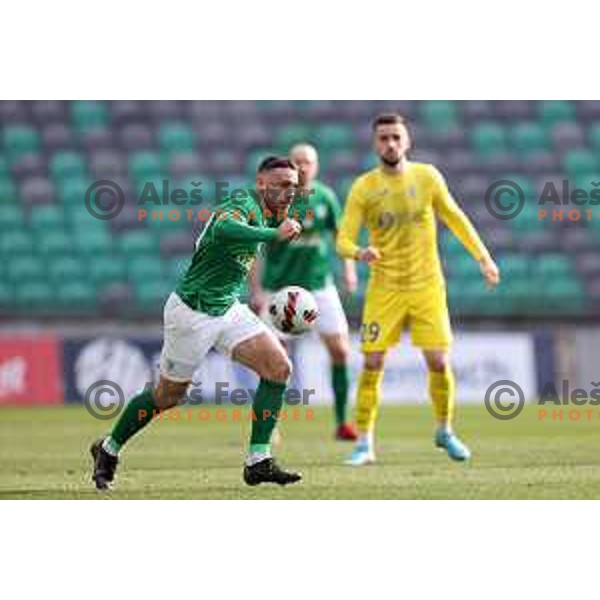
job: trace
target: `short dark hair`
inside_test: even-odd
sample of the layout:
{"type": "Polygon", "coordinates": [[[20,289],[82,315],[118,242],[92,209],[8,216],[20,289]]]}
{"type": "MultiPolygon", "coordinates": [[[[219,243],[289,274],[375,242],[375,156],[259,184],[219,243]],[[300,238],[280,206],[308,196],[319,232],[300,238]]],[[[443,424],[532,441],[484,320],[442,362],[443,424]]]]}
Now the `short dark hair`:
{"type": "Polygon", "coordinates": [[[373,131],[375,131],[379,125],[390,125],[397,124],[406,125],[406,119],[401,115],[397,113],[384,113],[379,115],[373,120],[372,127],[373,131]]]}
{"type": "Polygon", "coordinates": [[[280,168],[287,168],[297,170],[295,163],[285,156],[279,156],[273,155],[265,158],[259,163],[257,171],[259,173],[269,171],[280,168]]]}

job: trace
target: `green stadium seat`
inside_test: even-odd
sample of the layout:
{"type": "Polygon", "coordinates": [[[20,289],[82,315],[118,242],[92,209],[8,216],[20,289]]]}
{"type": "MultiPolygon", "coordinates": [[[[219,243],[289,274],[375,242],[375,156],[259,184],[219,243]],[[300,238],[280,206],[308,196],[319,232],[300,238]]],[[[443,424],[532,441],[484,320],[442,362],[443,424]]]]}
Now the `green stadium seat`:
{"type": "Polygon", "coordinates": [[[546,254],[539,257],[534,263],[534,271],[540,279],[544,280],[556,277],[568,277],[576,272],[570,258],[566,256],[558,254],[546,254]]]}
{"type": "Polygon", "coordinates": [[[54,206],[43,206],[32,209],[30,219],[31,227],[36,230],[45,229],[43,230],[60,229],[64,226],[65,220],[62,205],[54,206]]]}
{"type": "Polygon", "coordinates": [[[76,177],[72,178],[67,178],[59,182],[59,196],[63,203],[73,205],[79,205],[84,206],[85,198],[86,193],[92,181],[82,177],[76,177]]]}
{"type": "Polygon", "coordinates": [[[446,257],[446,263],[451,275],[461,278],[479,277],[480,275],[479,266],[465,250],[461,253],[457,253],[453,255],[446,257]]]}
{"type": "Polygon", "coordinates": [[[0,178],[0,204],[3,208],[7,205],[16,204],[18,197],[16,188],[14,184],[11,179],[5,178],[0,178]]]}
{"type": "Polygon", "coordinates": [[[325,165],[326,159],[325,154],[332,149],[336,149],[340,150],[347,149],[352,149],[354,146],[354,133],[351,125],[340,123],[330,123],[323,125],[315,131],[314,137],[321,156],[320,159],[325,165]]]}
{"type": "Polygon", "coordinates": [[[73,244],[71,236],[61,229],[41,232],[36,236],[36,248],[41,256],[66,255],[73,251],[73,244]]]}
{"type": "Polygon", "coordinates": [[[46,280],[37,280],[33,281],[23,282],[15,286],[14,291],[14,297],[17,308],[22,309],[41,308],[52,309],[55,300],[54,289],[46,280]]]}
{"type": "Polygon", "coordinates": [[[45,264],[36,257],[23,255],[21,256],[17,256],[12,260],[7,262],[5,267],[8,278],[14,282],[18,282],[43,279],[46,273],[45,264]]]}
{"type": "Polygon", "coordinates": [[[430,130],[437,131],[441,131],[451,129],[457,125],[458,119],[456,104],[454,101],[444,101],[435,100],[431,101],[423,101],[421,105],[421,117],[424,123],[430,130]]]}
{"type": "Polygon", "coordinates": [[[506,151],[507,142],[505,129],[500,124],[493,122],[485,122],[477,125],[473,128],[471,135],[471,144],[474,151],[481,157],[488,157],[497,153],[506,151]]]}
{"type": "Polygon", "coordinates": [[[10,176],[10,172],[8,163],[6,159],[2,156],[0,156],[0,179],[5,178],[9,178],[10,176]]]}
{"type": "Polygon", "coordinates": [[[54,154],[50,160],[50,172],[55,181],[60,181],[66,178],[83,178],[86,173],[85,161],[82,155],[77,152],[71,151],[62,151],[54,154]]]}
{"type": "Polygon", "coordinates": [[[129,174],[137,181],[146,181],[152,179],[159,179],[162,177],[163,171],[159,154],[155,152],[147,151],[141,151],[131,155],[129,159],[129,174]]]}
{"type": "Polygon", "coordinates": [[[89,272],[92,280],[100,284],[117,281],[121,281],[126,279],[126,262],[118,256],[105,255],[101,255],[92,258],[89,263],[89,272]]]}
{"type": "Polygon", "coordinates": [[[530,275],[532,267],[531,261],[528,256],[511,253],[502,255],[499,260],[499,264],[502,274],[503,280],[510,282],[517,280],[527,280],[530,275]]]}
{"type": "Polygon", "coordinates": [[[159,255],[153,256],[141,256],[132,258],[127,265],[128,275],[129,279],[139,282],[143,280],[150,281],[157,281],[161,280],[163,274],[161,261],[159,255]]]}
{"type": "Polygon", "coordinates": [[[15,256],[19,254],[33,254],[33,241],[32,237],[28,232],[16,230],[14,231],[7,231],[0,236],[0,255],[6,258],[15,256]]]}
{"type": "Polygon", "coordinates": [[[583,173],[579,174],[576,178],[576,187],[585,190],[588,195],[590,195],[592,191],[596,190],[596,194],[600,194],[600,186],[594,185],[592,184],[600,182],[600,168],[597,172],[583,173]]]}
{"type": "Polygon", "coordinates": [[[109,115],[106,105],[100,101],[73,101],[71,110],[72,114],[73,123],[76,129],[80,131],[86,131],[94,129],[104,129],[108,126],[109,115]]]}
{"type": "Polygon", "coordinates": [[[287,125],[279,129],[276,135],[276,143],[278,150],[277,154],[287,154],[293,145],[302,142],[309,142],[313,139],[311,126],[300,124],[295,124],[293,125],[287,125]]]}
{"type": "Polygon", "coordinates": [[[553,125],[560,122],[571,121],[575,120],[575,107],[572,101],[556,100],[551,100],[549,101],[541,101],[540,106],[540,116],[542,121],[546,126],[553,125]]]}
{"type": "Polygon", "coordinates": [[[5,126],[4,135],[4,146],[7,156],[13,161],[23,155],[30,153],[35,153],[39,151],[40,143],[39,135],[32,127],[21,125],[5,126]]]}
{"type": "Polygon", "coordinates": [[[455,278],[449,278],[448,283],[448,289],[449,305],[452,310],[461,313],[479,312],[479,308],[484,304],[488,295],[484,283],[480,280],[470,279],[466,280],[455,278]]]}
{"type": "Polygon", "coordinates": [[[127,256],[138,255],[146,255],[154,258],[158,255],[159,245],[158,238],[154,233],[147,229],[141,229],[135,231],[129,232],[122,235],[117,239],[117,244],[123,255],[127,256]]]}
{"type": "Polygon", "coordinates": [[[589,141],[590,145],[596,152],[600,152],[600,122],[595,122],[590,126],[589,131],[589,141]]]}
{"type": "Polygon", "coordinates": [[[584,289],[579,280],[571,277],[556,277],[549,280],[540,280],[540,285],[543,281],[544,299],[543,306],[549,309],[549,312],[555,312],[563,314],[579,314],[585,305],[586,298],[584,289]]]}
{"type": "Polygon", "coordinates": [[[186,255],[185,257],[172,258],[165,261],[164,264],[166,279],[173,288],[175,283],[184,275],[190,262],[190,257],[186,255]]]}
{"type": "Polygon", "coordinates": [[[445,229],[443,229],[440,238],[440,244],[442,255],[448,260],[452,260],[452,257],[457,255],[462,256],[466,251],[460,241],[452,233],[445,229]]]}
{"type": "Polygon", "coordinates": [[[346,200],[350,190],[353,183],[356,178],[355,176],[348,176],[342,178],[338,181],[334,187],[338,195],[340,201],[343,205],[346,200]]]}
{"type": "Polygon", "coordinates": [[[94,230],[105,230],[108,226],[108,222],[97,218],[90,214],[85,205],[77,203],[72,205],[66,205],[66,219],[74,232],[88,232],[94,230]]]}
{"type": "Polygon", "coordinates": [[[13,302],[13,286],[4,281],[0,281],[0,306],[10,306],[13,302]]]}
{"type": "Polygon", "coordinates": [[[181,123],[166,123],[160,126],[158,134],[158,140],[161,150],[171,153],[189,151],[194,150],[194,136],[193,132],[187,124],[181,123]]]}
{"type": "Polygon", "coordinates": [[[20,205],[8,205],[1,208],[0,213],[0,231],[23,227],[24,223],[24,219],[23,212],[20,205]]]}
{"type": "Polygon", "coordinates": [[[598,171],[600,166],[600,162],[594,152],[586,150],[580,149],[578,150],[571,150],[565,153],[563,160],[563,167],[568,175],[576,177],[579,175],[598,171]]]}
{"type": "Polygon", "coordinates": [[[83,280],[87,274],[87,266],[82,262],[81,258],[67,257],[59,257],[48,263],[48,274],[51,280],[56,284],[62,285],[64,282],[68,282],[76,280],[83,280]]]}
{"type": "Polygon", "coordinates": [[[93,259],[98,255],[109,253],[112,247],[112,240],[109,232],[104,228],[87,230],[75,231],[73,238],[73,246],[76,251],[82,254],[91,255],[93,259]]]}
{"type": "Polygon", "coordinates": [[[139,281],[135,287],[135,292],[138,304],[145,308],[152,307],[157,309],[161,308],[172,289],[168,284],[169,283],[159,280],[149,280],[147,281],[139,281]]]}
{"type": "Polygon", "coordinates": [[[497,301],[496,304],[497,311],[502,314],[506,314],[539,313],[539,308],[543,303],[543,299],[539,298],[535,290],[532,290],[531,280],[526,278],[512,278],[503,273],[503,283],[494,292],[497,301]]]}
{"type": "Polygon", "coordinates": [[[540,207],[536,204],[530,202],[526,202],[521,212],[514,218],[508,220],[507,222],[509,227],[515,231],[519,231],[519,235],[526,231],[533,232],[543,230],[547,227],[550,221],[548,218],[542,219],[540,218],[539,211],[540,207]]]}
{"type": "MultiPolygon", "coordinates": [[[[259,164],[264,158],[270,155],[277,154],[277,151],[271,148],[262,148],[260,149],[256,149],[248,153],[248,157],[246,163],[246,172],[253,177],[259,164]]],[[[205,185],[203,189],[208,189],[205,185]]]]}
{"type": "Polygon", "coordinates": [[[69,310],[74,311],[89,309],[96,305],[97,299],[96,288],[92,283],[81,280],[72,280],[60,285],[56,287],[56,295],[58,303],[69,307],[69,310]]]}
{"type": "Polygon", "coordinates": [[[521,123],[514,126],[511,132],[511,143],[513,148],[518,152],[524,155],[535,153],[548,150],[549,144],[545,129],[537,123],[521,123]]]}

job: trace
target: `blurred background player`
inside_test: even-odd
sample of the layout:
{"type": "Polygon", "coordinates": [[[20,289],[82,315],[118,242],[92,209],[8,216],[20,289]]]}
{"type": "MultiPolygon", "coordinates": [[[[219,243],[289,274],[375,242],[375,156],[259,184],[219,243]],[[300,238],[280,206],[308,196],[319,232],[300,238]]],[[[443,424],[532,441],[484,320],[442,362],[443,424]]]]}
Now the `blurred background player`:
{"type": "Polygon", "coordinates": [[[440,172],[433,165],[408,161],[407,156],[411,146],[410,136],[403,117],[397,114],[385,114],[377,117],[373,123],[374,147],[380,162],[379,166],[358,177],[352,185],[341,222],[337,243],[338,251],[343,258],[365,261],[371,267],[362,320],[362,350],[364,354],[364,366],[359,382],[357,404],[358,444],[346,464],[358,466],[375,461],[374,429],[380,398],[386,352],[399,342],[405,326],[409,328],[413,345],[421,349],[428,368],[428,386],[437,424],[434,441],[437,447],[445,449],[451,459],[463,461],[470,457],[470,451],[452,430],[455,397],[455,382],[448,358],[452,337],[446,298],[446,288],[437,248],[436,217],[442,220],[480,265],[482,274],[491,289],[499,282],[499,271],[471,223],[453,199],[440,172]],[[369,247],[363,248],[356,245],[361,227],[366,227],[369,233],[369,247]]]}
{"type": "Polygon", "coordinates": [[[260,198],[257,202],[249,193],[246,199],[232,202],[229,198],[219,205],[220,217],[214,213],[198,238],[190,266],[167,301],[164,310],[164,341],[160,361],[160,379],[156,389],[145,389],[129,401],[109,435],[93,445],[91,450],[94,461],[93,479],[98,490],[106,490],[114,478],[120,450],[131,437],[148,424],[156,413],[171,408],[183,400],[198,365],[213,347],[254,371],[260,378],[253,407],[256,417],[253,421],[249,449],[243,473],[244,480],[249,486],[271,481],[283,485],[300,481],[300,474],[282,470],[271,457],[270,443],[291,371],[291,364],[282,346],[267,326],[245,305],[238,300],[257,252],[262,243],[276,239],[289,242],[299,234],[301,227],[296,221],[281,217],[293,197],[298,187],[298,169],[287,157],[271,157],[262,161],[257,170],[256,187],[260,198]],[[278,220],[281,224],[277,227],[270,226],[278,220]]]}
{"type": "MultiPolygon", "coordinates": [[[[316,179],[319,168],[318,153],[312,145],[298,144],[291,149],[290,158],[299,168],[303,190],[298,194],[290,207],[290,215],[302,223],[302,233],[292,244],[275,239],[266,245],[263,259],[257,260],[251,275],[251,304],[259,314],[263,314],[268,303],[269,295],[289,285],[297,285],[313,292],[320,314],[316,327],[330,357],[331,382],[334,395],[335,437],[339,440],[353,441],[357,439],[356,429],[347,419],[347,410],[349,391],[348,357],[350,348],[348,323],[333,278],[327,244],[334,243],[332,236],[336,236],[341,210],[335,191],[316,179]]],[[[354,259],[343,259],[343,279],[346,292],[355,293],[357,285],[357,277],[354,259]]]]}

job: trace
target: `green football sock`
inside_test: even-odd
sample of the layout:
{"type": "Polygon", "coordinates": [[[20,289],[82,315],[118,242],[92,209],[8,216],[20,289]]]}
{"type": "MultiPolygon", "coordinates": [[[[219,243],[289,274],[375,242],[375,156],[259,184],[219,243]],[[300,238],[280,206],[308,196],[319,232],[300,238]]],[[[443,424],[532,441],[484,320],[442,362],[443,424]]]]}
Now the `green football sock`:
{"type": "Polygon", "coordinates": [[[344,363],[345,364],[333,364],[331,368],[331,378],[335,401],[334,406],[335,417],[337,425],[340,425],[346,422],[347,416],[347,410],[349,383],[348,365],[344,363]]]}
{"type": "Polygon", "coordinates": [[[258,386],[253,407],[255,418],[252,423],[252,427],[250,441],[250,452],[266,453],[270,453],[270,440],[278,419],[278,414],[282,406],[284,393],[288,384],[261,379],[258,386]]]}
{"type": "Polygon", "coordinates": [[[125,407],[123,412],[114,426],[109,439],[111,448],[117,451],[136,433],[148,424],[152,419],[154,415],[153,413],[157,408],[154,401],[154,395],[152,389],[145,389],[140,393],[131,399],[125,407]]]}

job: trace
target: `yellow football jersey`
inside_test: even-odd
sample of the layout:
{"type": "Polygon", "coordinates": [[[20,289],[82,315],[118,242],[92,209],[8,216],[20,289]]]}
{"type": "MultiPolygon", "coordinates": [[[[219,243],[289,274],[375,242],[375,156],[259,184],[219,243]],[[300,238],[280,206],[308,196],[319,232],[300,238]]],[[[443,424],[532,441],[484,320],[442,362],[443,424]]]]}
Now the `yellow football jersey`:
{"type": "Polygon", "coordinates": [[[420,289],[436,280],[444,280],[438,253],[436,216],[446,224],[477,261],[489,253],[469,220],[453,199],[441,174],[433,165],[408,161],[402,173],[391,174],[378,167],[358,177],[352,185],[344,210],[337,238],[337,253],[346,258],[355,258],[360,248],[357,244],[360,228],[366,227],[369,234],[369,243],[381,252],[381,259],[371,264],[370,286],[379,286],[400,290],[420,289]]]}

